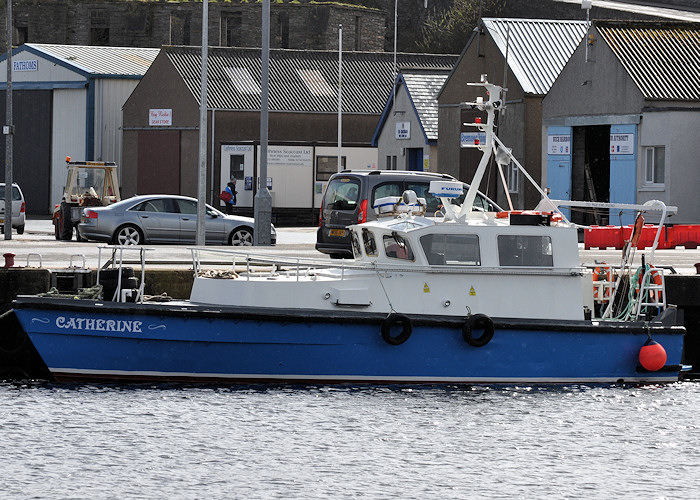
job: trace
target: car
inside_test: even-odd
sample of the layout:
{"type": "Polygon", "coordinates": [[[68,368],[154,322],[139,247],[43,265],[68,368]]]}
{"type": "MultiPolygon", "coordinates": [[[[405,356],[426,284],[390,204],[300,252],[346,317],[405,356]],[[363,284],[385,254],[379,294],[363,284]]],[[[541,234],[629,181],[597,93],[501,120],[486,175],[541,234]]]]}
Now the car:
{"type": "MultiPolygon", "coordinates": [[[[106,242],[118,245],[134,245],[158,243],[178,244],[176,243],[194,244],[196,239],[197,211],[197,199],[185,196],[161,194],[135,196],[108,206],[84,208],[77,228],[81,239],[106,242]]],[[[253,234],[255,223],[253,218],[225,214],[207,204],[205,227],[207,244],[220,245],[249,246],[253,244],[253,234]]],[[[271,224],[271,244],[276,244],[276,231],[271,224]]]]}
{"type": "MultiPolygon", "coordinates": [[[[389,196],[400,196],[405,190],[413,190],[419,198],[426,198],[426,216],[433,216],[440,210],[440,200],[428,192],[431,181],[458,181],[453,177],[446,174],[412,171],[380,170],[365,170],[359,171],[347,170],[331,175],[322,200],[315,249],[333,258],[352,258],[353,254],[348,225],[374,220],[378,217],[373,208],[375,200],[389,196]]],[[[497,204],[479,192],[474,205],[488,212],[498,212],[502,210],[497,204]]],[[[469,186],[464,184],[465,193],[469,186]]]]}
{"type": "MultiPolygon", "coordinates": [[[[13,183],[12,188],[12,217],[11,222],[12,228],[16,229],[17,234],[23,234],[25,229],[26,211],[26,206],[24,197],[21,189],[17,184],[13,183]]],[[[0,183],[0,232],[4,233],[5,213],[5,183],[0,183]]]]}

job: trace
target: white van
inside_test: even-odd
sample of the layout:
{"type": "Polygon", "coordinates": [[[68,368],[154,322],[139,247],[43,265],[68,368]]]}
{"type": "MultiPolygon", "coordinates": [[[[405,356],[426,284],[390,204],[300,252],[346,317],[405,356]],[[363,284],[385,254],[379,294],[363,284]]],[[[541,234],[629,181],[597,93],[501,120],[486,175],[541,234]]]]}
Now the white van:
{"type": "MultiPolygon", "coordinates": [[[[17,184],[12,184],[12,227],[16,230],[18,234],[23,234],[25,227],[25,214],[26,208],[23,193],[17,184]]],[[[5,213],[5,183],[0,183],[0,233],[4,233],[5,213]]]]}

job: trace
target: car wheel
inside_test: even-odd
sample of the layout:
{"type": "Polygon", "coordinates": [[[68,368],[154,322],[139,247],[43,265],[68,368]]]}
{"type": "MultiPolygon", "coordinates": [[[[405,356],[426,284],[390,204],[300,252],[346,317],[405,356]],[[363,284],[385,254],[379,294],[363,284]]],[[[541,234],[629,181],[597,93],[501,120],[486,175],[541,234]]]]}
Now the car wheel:
{"type": "Polygon", "coordinates": [[[61,240],[61,236],[59,224],[59,220],[58,219],[54,219],[54,225],[55,239],[57,240],[61,240]]]}
{"type": "Polygon", "coordinates": [[[229,244],[233,246],[253,246],[253,233],[251,229],[243,227],[239,227],[234,230],[231,234],[229,238],[229,244]]]}
{"type": "Polygon", "coordinates": [[[25,229],[25,225],[22,225],[17,227],[17,234],[21,235],[22,234],[23,234],[25,229]]]}
{"type": "Polygon", "coordinates": [[[135,226],[131,225],[126,225],[119,228],[115,233],[113,239],[113,243],[117,245],[138,245],[142,243],[143,237],[140,229],[135,226]]]}

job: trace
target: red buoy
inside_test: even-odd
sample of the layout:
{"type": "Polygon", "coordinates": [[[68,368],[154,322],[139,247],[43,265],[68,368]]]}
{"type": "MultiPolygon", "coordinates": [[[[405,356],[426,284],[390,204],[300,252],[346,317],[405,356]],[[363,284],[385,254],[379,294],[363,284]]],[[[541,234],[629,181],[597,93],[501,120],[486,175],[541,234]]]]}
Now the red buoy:
{"type": "Polygon", "coordinates": [[[657,371],[665,365],[667,358],[666,352],[662,345],[651,339],[649,339],[640,350],[639,355],[639,360],[641,364],[646,370],[653,371],[657,371]]]}

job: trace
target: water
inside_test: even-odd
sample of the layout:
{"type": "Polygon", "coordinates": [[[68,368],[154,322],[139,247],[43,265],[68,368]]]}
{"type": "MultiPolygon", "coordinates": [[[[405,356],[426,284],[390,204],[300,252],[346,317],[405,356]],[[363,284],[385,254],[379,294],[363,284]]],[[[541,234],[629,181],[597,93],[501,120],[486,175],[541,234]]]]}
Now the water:
{"type": "Polygon", "coordinates": [[[664,386],[470,387],[271,387],[108,386],[0,383],[0,444],[2,451],[1,498],[169,499],[220,498],[398,498],[402,499],[461,498],[700,498],[699,423],[700,383],[684,382],[664,386]]]}

